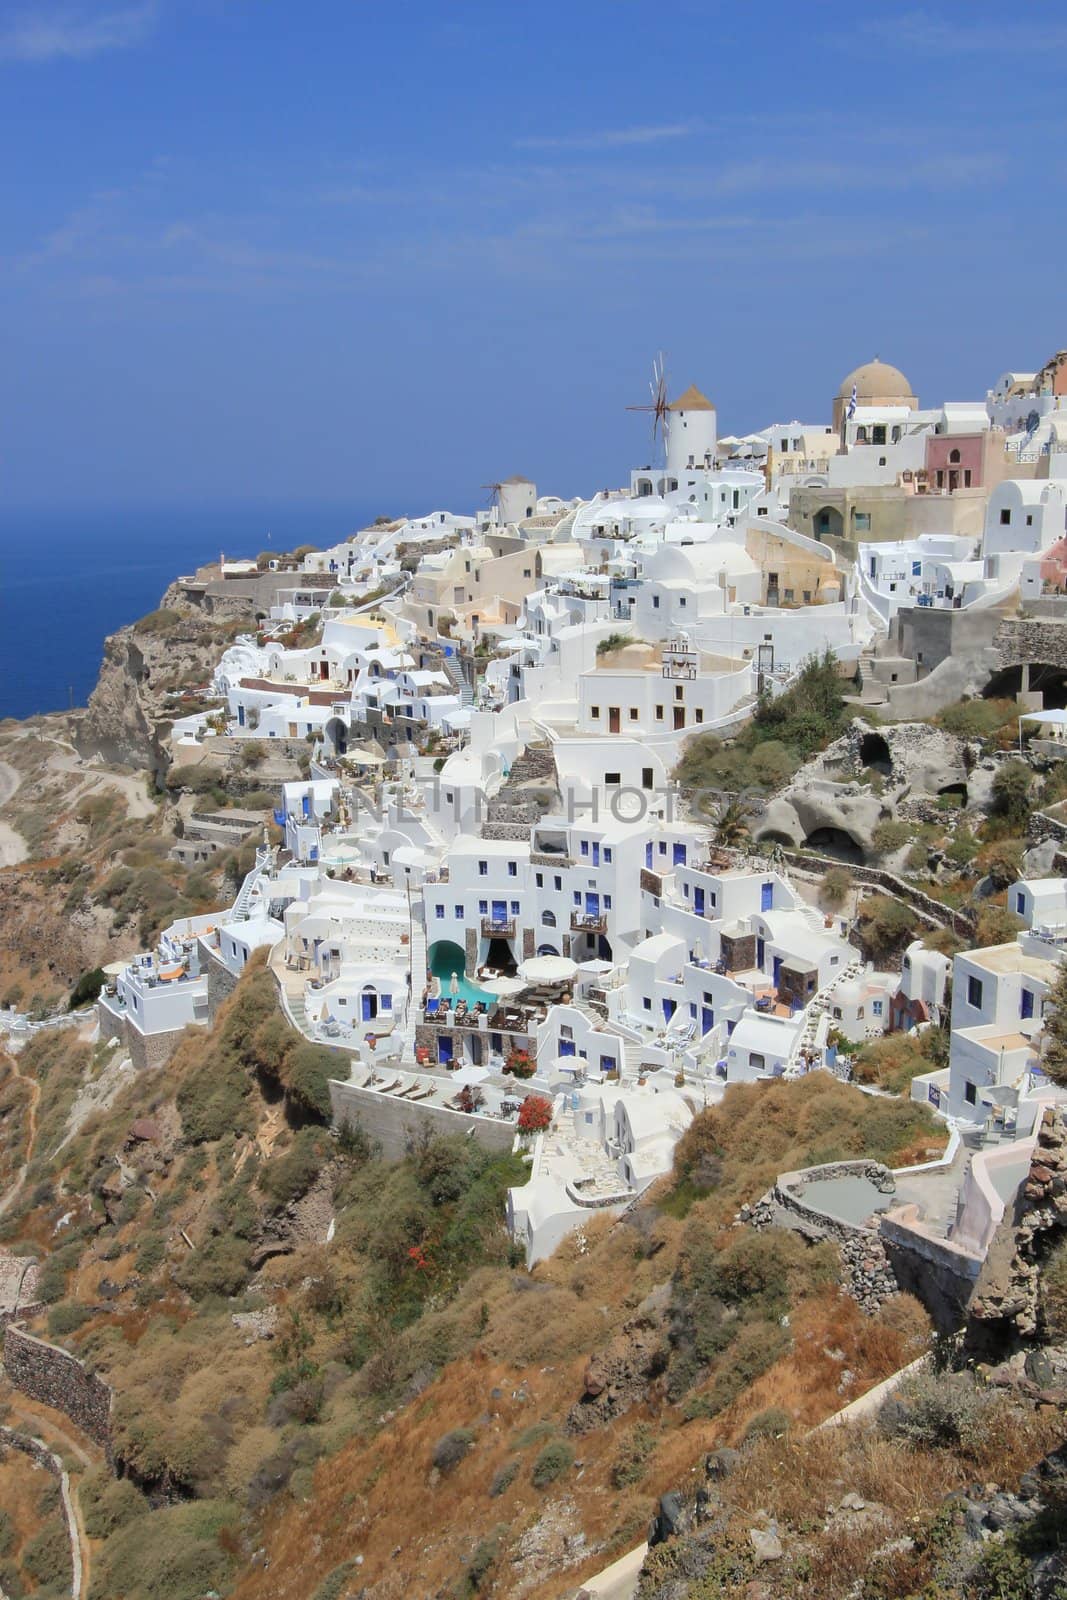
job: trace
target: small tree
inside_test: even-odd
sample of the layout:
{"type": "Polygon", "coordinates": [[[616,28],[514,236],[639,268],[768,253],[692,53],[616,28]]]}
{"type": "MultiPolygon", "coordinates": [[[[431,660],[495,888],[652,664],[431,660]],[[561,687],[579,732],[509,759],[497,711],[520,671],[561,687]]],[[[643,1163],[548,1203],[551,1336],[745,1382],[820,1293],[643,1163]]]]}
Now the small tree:
{"type": "Polygon", "coordinates": [[[1007,832],[1020,833],[1024,831],[1031,812],[1030,799],[1031,771],[1022,761],[1012,760],[1004,763],[998,768],[993,778],[991,812],[993,817],[999,820],[1007,832]]]}
{"type": "Polygon", "coordinates": [[[546,1097],[538,1095],[530,1095],[525,1098],[519,1111],[518,1126],[520,1133],[533,1134],[547,1130],[552,1120],[552,1104],[546,1097]]]}
{"type": "Polygon", "coordinates": [[[872,896],[865,900],[859,915],[859,932],[862,941],[873,961],[886,960],[898,954],[914,938],[918,919],[910,907],[888,896],[872,896]]]}
{"type": "Polygon", "coordinates": [[[743,844],[749,837],[745,810],[739,801],[731,800],[719,815],[715,827],[715,843],[726,848],[736,848],[743,844]]]}
{"type": "Polygon", "coordinates": [[[819,893],[820,902],[828,909],[836,909],[843,905],[852,887],[853,881],[852,874],[846,866],[836,866],[830,868],[824,873],[819,893]]]}
{"type": "Polygon", "coordinates": [[[975,943],[977,947],[985,947],[1007,943],[1014,940],[1016,935],[1025,925],[1022,919],[1006,908],[988,903],[980,912],[977,919],[975,934],[975,943]]]}
{"type": "Polygon", "coordinates": [[[1042,1066],[1049,1078],[1060,1087],[1067,1087],[1067,967],[1062,966],[1047,996],[1043,1030],[1045,1045],[1042,1066]]]}

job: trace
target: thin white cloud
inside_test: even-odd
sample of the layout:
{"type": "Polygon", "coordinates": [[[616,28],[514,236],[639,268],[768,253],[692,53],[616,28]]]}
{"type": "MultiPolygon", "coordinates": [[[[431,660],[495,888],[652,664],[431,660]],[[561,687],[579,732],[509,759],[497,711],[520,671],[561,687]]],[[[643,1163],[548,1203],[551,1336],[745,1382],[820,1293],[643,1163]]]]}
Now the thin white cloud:
{"type": "Polygon", "coordinates": [[[631,126],[627,128],[603,129],[584,134],[548,135],[528,136],[515,141],[515,148],[530,150],[593,151],[652,145],[667,141],[686,137],[701,130],[703,124],[694,121],[679,123],[631,126]]]}
{"type": "Polygon", "coordinates": [[[159,9],[157,0],[142,0],[142,3],[104,11],[69,7],[24,13],[0,31],[0,60],[41,63],[59,60],[83,60],[112,51],[131,48],[146,40],[158,20],[159,9]]]}
{"type": "Polygon", "coordinates": [[[1014,18],[1009,22],[983,22],[970,18],[946,17],[928,9],[918,8],[895,16],[889,15],[864,21],[856,33],[837,35],[837,43],[864,43],[882,48],[888,45],[911,51],[934,52],[953,58],[963,54],[977,55],[1026,53],[1037,54],[1067,47],[1067,27],[1041,25],[1037,31],[1029,19],[1014,18]]]}

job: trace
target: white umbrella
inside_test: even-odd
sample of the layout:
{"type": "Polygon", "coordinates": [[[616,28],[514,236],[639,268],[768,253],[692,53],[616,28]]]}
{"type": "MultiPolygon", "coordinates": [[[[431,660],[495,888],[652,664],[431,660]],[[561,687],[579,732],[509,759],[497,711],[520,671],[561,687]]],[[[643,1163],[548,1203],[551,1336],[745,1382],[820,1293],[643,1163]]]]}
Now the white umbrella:
{"type": "Polygon", "coordinates": [[[452,1075],[452,1082],[464,1086],[474,1086],[480,1084],[490,1077],[490,1073],[487,1068],[476,1065],[469,1065],[460,1069],[452,1075]]]}
{"type": "Polygon", "coordinates": [[[457,972],[453,971],[449,981],[449,988],[452,998],[457,997],[459,990],[459,981],[457,972]]]}
{"type": "Polygon", "coordinates": [[[541,956],[530,958],[521,963],[518,970],[521,977],[530,983],[561,983],[573,980],[578,970],[577,963],[568,958],[559,956],[541,956]]]}
{"type": "Polygon", "coordinates": [[[511,976],[503,976],[488,980],[478,980],[479,987],[484,991],[500,997],[518,994],[527,988],[528,984],[523,979],[511,976]]]}

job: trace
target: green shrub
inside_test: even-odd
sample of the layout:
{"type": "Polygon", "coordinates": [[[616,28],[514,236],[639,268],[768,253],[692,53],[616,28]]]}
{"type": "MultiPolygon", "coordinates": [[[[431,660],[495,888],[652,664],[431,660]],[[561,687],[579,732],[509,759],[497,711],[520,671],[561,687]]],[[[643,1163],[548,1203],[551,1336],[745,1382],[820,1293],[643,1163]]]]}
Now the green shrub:
{"type": "Polygon", "coordinates": [[[1030,769],[1025,763],[1017,760],[1010,760],[1001,764],[995,772],[992,785],[991,816],[1009,831],[1019,833],[1024,832],[1031,812],[1030,795],[1032,776],[1030,769]]]}
{"type": "Polygon", "coordinates": [[[827,869],[823,875],[819,893],[820,902],[829,909],[837,909],[843,905],[853,885],[853,875],[847,866],[836,866],[827,869]]]}
{"type": "Polygon", "coordinates": [[[224,1531],[238,1526],[238,1509],[226,1502],[205,1500],[165,1507],[132,1519],[109,1540],[95,1558],[93,1595],[108,1600],[121,1596],[123,1600],[196,1600],[209,1591],[227,1591],[235,1564],[220,1538],[224,1531]]]}
{"type": "Polygon", "coordinates": [[[431,1455],[432,1465],[443,1474],[448,1474],[458,1466],[470,1451],[475,1441],[475,1435],[471,1429],[461,1428],[447,1433],[435,1443],[431,1455]]]}
{"type": "Polygon", "coordinates": [[[893,818],[879,823],[872,832],[872,841],[876,850],[883,854],[893,853],[907,844],[911,836],[911,829],[907,823],[893,818]]]}
{"type": "Polygon", "coordinates": [[[147,614],[134,623],[133,628],[135,633],[152,635],[171,632],[180,625],[182,619],[180,613],[170,608],[159,608],[147,614]]]}
{"type": "Polygon", "coordinates": [[[916,1449],[953,1449],[965,1455],[980,1444],[991,1410],[998,1402],[992,1394],[978,1390],[969,1374],[952,1376],[923,1372],[905,1380],[882,1406],[878,1419],[879,1430],[888,1437],[901,1439],[916,1449]]]}
{"type": "Polygon", "coordinates": [[[535,1460],[531,1474],[531,1482],[536,1489],[546,1488],[569,1472],[573,1465],[575,1457],[573,1448],[565,1440],[553,1440],[544,1447],[535,1460]]]}
{"type": "Polygon", "coordinates": [[[107,1468],[102,1466],[87,1473],[80,1484],[79,1497],[87,1533],[93,1539],[105,1539],[134,1519],[145,1514],[149,1508],[144,1496],[129,1478],[115,1479],[107,1468]]]}
{"type": "Polygon", "coordinates": [[[656,1435],[648,1423],[637,1423],[623,1438],[611,1469],[611,1481],[614,1488],[619,1489],[638,1483],[644,1477],[648,1461],[656,1447],[656,1435]]]}
{"type": "Polygon", "coordinates": [[[1012,699],[979,699],[958,702],[943,709],[933,720],[948,732],[964,739],[990,738],[1002,727],[1010,723],[1014,723],[1018,716],[1018,707],[1012,699]]]}
{"type": "Polygon", "coordinates": [[[332,1118],[332,1108],[328,1086],[331,1079],[347,1073],[347,1059],[341,1060],[328,1048],[304,1042],[295,1048],[288,1063],[285,1080],[287,1095],[302,1111],[327,1124],[332,1118]]]}
{"type": "Polygon", "coordinates": [[[344,1600],[351,1591],[350,1587],[360,1575],[361,1569],[357,1561],[349,1560],[332,1570],[315,1589],[312,1600],[344,1600]]]}
{"type": "Polygon", "coordinates": [[[744,1442],[766,1437],[779,1438],[787,1434],[792,1427],[793,1419],[789,1412],[780,1407],[770,1407],[756,1414],[747,1425],[743,1438],[744,1442]]]}
{"type": "Polygon", "coordinates": [[[65,1302],[52,1307],[47,1320],[49,1336],[60,1338],[79,1329],[91,1316],[90,1309],[77,1303],[65,1302]]]}
{"type": "Polygon", "coordinates": [[[918,922],[915,912],[908,906],[890,897],[877,895],[865,898],[859,910],[858,929],[862,943],[876,963],[886,962],[901,952],[914,938],[918,922]]]}
{"type": "Polygon", "coordinates": [[[96,1001],[104,985],[106,976],[102,968],[97,967],[83,974],[78,980],[71,992],[68,1004],[68,1011],[74,1011],[83,1006],[96,1001]]]}
{"type": "Polygon", "coordinates": [[[175,1276],[180,1286],[196,1301],[211,1295],[233,1296],[245,1285],[248,1275],[248,1246],[240,1239],[221,1236],[210,1238],[203,1247],[190,1253],[177,1269],[175,1276]]]}
{"type": "Polygon", "coordinates": [[[858,1082],[875,1085],[894,1094],[907,1095],[913,1077],[944,1068],[948,1063],[948,1034],[940,1027],[928,1027],[915,1031],[891,1033],[864,1043],[853,1060],[853,1075],[858,1082]]]}
{"type": "Polygon", "coordinates": [[[493,1498],[503,1495],[515,1479],[519,1471],[520,1463],[517,1458],[513,1458],[501,1466],[494,1474],[489,1487],[489,1495],[493,1498]]]}
{"type": "Polygon", "coordinates": [[[315,1129],[308,1128],[297,1133],[288,1149],[282,1155],[273,1155],[257,1175],[257,1183],[260,1191],[279,1207],[287,1205],[308,1191],[331,1152],[325,1137],[315,1129]]]}
{"type": "Polygon", "coordinates": [[[150,1275],[162,1264],[166,1253],[166,1243],[164,1237],[156,1232],[150,1232],[142,1237],[135,1260],[135,1270],[142,1275],[150,1275]]]}
{"type": "Polygon", "coordinates": [[[70,1546],[65,1526],[59,1518],[51,1518],[23,1548],[20,1554],[20,1565],[42,1585],[54,1583],[58,1574],[70,1572],[71,1562],[70,1546]]]}
{"type": "Polygon", "coordinates": [[[972,942],[975,947],[986,947],[1014,942],[1016,935],[1025,925],[1023,919],[1004,907],[988,903],[980,911],[976,922],[974,938],[972,942]]]}

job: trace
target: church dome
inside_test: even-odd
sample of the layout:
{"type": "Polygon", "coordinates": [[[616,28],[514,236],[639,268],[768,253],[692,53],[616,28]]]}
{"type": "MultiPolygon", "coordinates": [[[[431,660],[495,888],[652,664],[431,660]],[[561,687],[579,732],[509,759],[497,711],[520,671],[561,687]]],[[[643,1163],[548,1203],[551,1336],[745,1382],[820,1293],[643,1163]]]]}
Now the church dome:
{"type": "Polygon", "coordinates": [[[910,383],[900,369],[876,359],[856,368],[845,377],[837,392],[838,398],[849,400],[854,385],[857,392],[857,402],[862,405],[866,402],[888,403],[896,399],[904,401],[914,400],[914,396],[910,383]]]}

